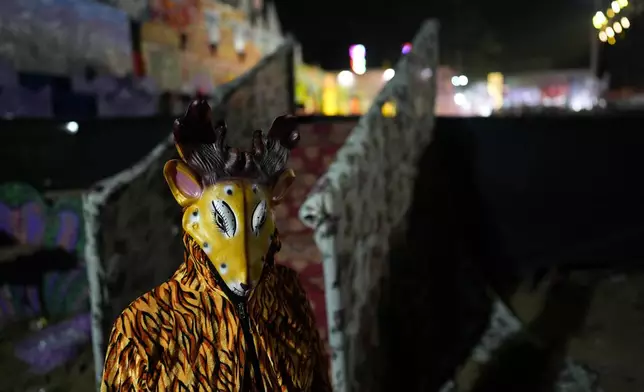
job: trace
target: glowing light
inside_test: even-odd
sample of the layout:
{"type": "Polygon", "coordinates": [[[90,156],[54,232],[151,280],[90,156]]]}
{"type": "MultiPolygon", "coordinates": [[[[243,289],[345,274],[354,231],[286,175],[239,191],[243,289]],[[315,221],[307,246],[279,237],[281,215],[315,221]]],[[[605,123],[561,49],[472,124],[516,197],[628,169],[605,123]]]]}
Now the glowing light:
{"type": "Polygon", "coordinates": [[[479,112],[481,116],[485,117],[489,117],[493,112],[493,110],[491,107],[487,106],[483,106],[479,108],[479,112]]]}
{"type": "Polygon", "coordinates": [[[628,29],[630,26],[630,22],[628,18],[626,17],[622,17],[620,21],[621,22],[621,26],[625,29],[628,29]]]}
{"type": "Polygon", "coordinates": [[[383,79],[384,81],[388,81],[392,79],[395,75],[395,70],[394,70],[390,68],[388,69],[386,69],[383,73],[383,79]]]}
{"type": "Polygon", "coordinates": [[[605,32],[603,31],[602,31],[599,33],[599,37],[600,41],[605,42],[606,42],[608,38],[605,32]]]}
{"type": "Polygon", "coordinates": [[[572,110],[576,112],[580,112],[583,108],[581,104],[581,103],[574,101],[571,105],[572,110]]]}
{"type": "Polygon", "coordinates": [[[613,25],[613,30],[618,34],[622,32],[623,30],[621,24],[619,22],[615,22],[613,25]]]}
{"type": "Polygon", "coordinates": [[[605,31],[607,36],[610,37],[608,38],[614,37],[615,33],[613,29],[611,28],[613,27],[607,27],[605,31]]]}
{"type": "Polygon", "coordinates": [[[73,134],[77,133],[79,129],[79,126],[77,122],[73,121],[69,122],[65,125],[65,130],[70,133],[73,134]]]}
{"type": "Polygon", "coordinates": [[[366,49],[364,45],[358,44],[356,45],[352,45],[349,49],[349,53],[351,58],[353,59],[360,58],[364,58],[366,55],[366,49]]]}
{"type": "Polygon", "coordinates": [[[459,75],[461,76],[453,76],[451,79],[451,83],[455,86],[466,86],[469,82],[468,78],[464,75],[459,75]]]}
{"type": "Polygon", "coordinates": [[[607,19],[605,15],[600,11],[598,11],[593,17],[592,21],[593,25],[596,29],[601,29],[603,25],[607,24],[607,19]]]}
{"type": "Polygon", "coordinates": [[[465,105],[467,101],[465,95],[462,93],[456,93],[454,96],[454,102],[456,105],[461,106],[465,105]]]}
{"type": "Polygon", "coordinates": [[[615,12],[611,9],[608,9],[606,12],[606,14],[609,19],[614,17],[615,16],[615,12]]]}
{"type": "Polygon", "coordinates": [[[343,87],[350,87],[354,84],[355,80],[353,73],[349,71],[345,70],[338,73],[337,78],[338,83],[343,87]]]}
{"type": "Polygon", "coordinates": [[[394,117],[396,114],[396,107],[395,103],[391,101],[386,101],[381,108],[381,112],[384,117],[394,117]]]}
{"type": "Polygon", "coordinates": [[[366,60],[363,58],[352,59],[351,65],[352,71],[358,75],[363,75],[366,71],[366,60]]]}
{"type": "Polygon", "coordinates": [[[410,43],[405,43],[402,47],[402,54],[408,54],[412,49],[412,44],[410,43]]]}
{"type": "Polygon", "coordinates": [[[430,69],[432,68],[425,68],[421,70],[420,75],[421,79],[425,81],[429,79],[433,76],[433,71],[430,69]]]}
{"type": "Polygon", "coordinates": [[[628,6],[628,0],[617,0],[617,2],[622,9],[628,6]]]}
{"type": "Polygon", "coordinates": [[[501,109],[503,105],[503,93],[504,77],[502,73],[497,72],[493,72],[488,74],[487,79],[487,88],[488,94],[492,97],[493,101],[493,108],[497,110],[501,109]]]}
{"type": "Polygon", "coordinates": [[[350,55],[351,59],[351,68],[354,73],[361,75],[366,72],[366,60],[365,58],[366,54],[366,50],[363,45],[357,44],[359,45],[352,45],[349,50],[350,55]]]}
{"type": "Polygon", "coordinates": [[[607,42],[611,45],[614,45],[616,42],[615,38],[613,37],[609,37],[607,42]]]}
{"type": "Polygon", "coordinates": [[[621,9],[620,5],[617,1],[613,1],[611,4],[611,8],[615,13],[619,13],[621,9]]]}

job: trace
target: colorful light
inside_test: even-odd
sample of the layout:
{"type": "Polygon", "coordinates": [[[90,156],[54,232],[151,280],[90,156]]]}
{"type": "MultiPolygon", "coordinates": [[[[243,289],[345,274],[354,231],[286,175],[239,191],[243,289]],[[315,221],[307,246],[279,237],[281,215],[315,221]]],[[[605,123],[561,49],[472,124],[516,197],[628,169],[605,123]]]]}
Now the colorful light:
{"type": "Polygon", "coordinates": [[[596,29],[600,29],[604,26],[603,25],[607,23],[607,19],[603,12],[599,11],[594,15],[594,16],[592,20],[593,25],[596,29]]]}
{"type": "Polygon", "coordinates": [[[354,83],[355,79],[353,73],[349,71],[345,70],[343,71],[342,71],[338,74],[337,79],[338,83],[343,87],[351,87],[354,83]]]}
{"type": "Polygon", "coordinates": [[[78,132],[79,128],[78,122],[72,121],[65,124],[65,130],[69,133],[74,134],[78,132]]]}
{"type": "Polygon", "coordinates": [[[359,44],[350,46],[349,50],[349,54],[352,59],[359,58],[364,58],[366,55],[366,49],[364,45],[359,44]]]}
{"type": "Polygon", "coordinates": [[[623,31],[622,27],[619,22],[615,22],[613,25],[613,30],[618,34],[622,32],[623,31]]]}
{"type": "Polygon", "coordinates": [[[465,86],[469,83],[469,79],[465,75],[461,75],[459,76],[454,76],[451,78],[451,82],[453,86],[459,87],[460,86],[465,86]]]}
{"type": "Polygon", "coordinates": [[[352,45],[349,49],[350,59],[351,57],[350,63],[352,71],[360,76],[366,72],[366,50],[363,45],[357,44],[359,45],[352,45]]]}
{"type": "Polygon", "coordinates": [[[622,17],[620,23],[621,21],[621,24],[624,29],[628,29],[630,26],[630,22],[628,18],[626,17],[622,17]]]}
{"type": "Polygon", "coordinates": [[[386,69],[383,73],[383,79],[384,81],[388,81],[392,79],[395,75],[395,70],[390,68],[388,69],[386,69]]]}
{"type": "Polygon", "coordinates": [[[351,63],[351,67],[354,73],[358,75],[362,75],[366,73],[366,60],[363,58],[359,58],[357,59],[353,59],[351,63]]]}
{"type": "Polygon", "coordinates": [[[409,53],[412,49],[412,44],[410,43],[404,43],[402,47],[402,54],[405,55],[409,53]]]}
{"type": "Polygon", "coordinates": [[[387,117],[392,118],[390,117],[395,117],[396,113],[396,107],[395,102],[391,101],[386,101],[381,108],[381,112],[383,116],[383,117],[387,117]]]}
{"type": "Polygon", "coordinates": [[[462,93],[456,93],[454,96],[454,103],[459,106],[463,106],[466,104],[467,100],[464,94],[462,93]]]}

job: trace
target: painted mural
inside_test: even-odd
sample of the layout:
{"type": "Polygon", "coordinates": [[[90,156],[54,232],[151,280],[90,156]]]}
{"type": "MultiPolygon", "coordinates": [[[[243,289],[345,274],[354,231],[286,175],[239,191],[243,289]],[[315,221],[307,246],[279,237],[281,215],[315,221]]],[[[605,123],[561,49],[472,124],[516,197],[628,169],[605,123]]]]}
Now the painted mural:
{"type": "Polygon", "coordinates": [[[177,30],[182,30],[191,24],[196,18],[198,12],[199,2],[198,0],[149,0],[150,10],[150,18],[151,20],[163,22],[164,24],[177,30]]]}
{"type": "Polygon", "coordinates": [[[250,69],[261,59],[264,54],[253,34],[253,30],[246,11],[211,0],[184,0],[176,1],[156,0],[151,3],[151,18],[142,25],[141,34],[141,50],[147,75],[154,79],[161,91],[210,94],[215,87],[228,82],[250,69]]]}
{"type": "MultiPolygon", "coordinates": [[[[0,234],[3,238],[3,248],[16,250],[16,255],[21,253],[22,258],[7,256],[0,260],[0,267],[6,271],[10,270],[10,264],[18,262],[29,262],[31,255],[40,250],[62,250],[79,257],[83,253],[84,239],[80,198],[70,197],[61,198],[49,205],[36,190],[26,185],[18,184],[6,184],[0,186],[0,234]]],[[[42,317],[61,318],[88,309],[88,289],[86,276],[82,263],[63,271],[47,268],[46,264],[39,263],[43,271],[32,270],[34,276],[21,279],[13,279],[17,273],[8,273],[0,274],[0,325],[15,321],[42,317]]]]}
{"type": "Polygon", "coordinates": [[[17,71],[53,75],[68,75],[91,65],[99,70],[118,76],[132,72],[132,50],[128,15],[124,11],[96,2],[80,0],[2,0],[0,4],[0,57],[9,60],[17,71]]]}
{"type": "Polygon", "coordinates": [[[180,35],[178,31],[169,25],[160,22],[150,21],[142,24],[141,31],[141,53],[143,58],[145,73],[156,82],[158,88],[162,91],[176,92],[180,91],[182,79],[181,66],[180,35]]]}
{"type": "Polygon", "coordinates": [[[89,292],[86,272],[80,257],[83,253],[85,239],[80,196],[65,196],[47,200],[30,186],[22,184],[2,184],[0,188],[0,330],[8,339],[0,344],[0,369],[26,369],[26,373],[16,370],[11,378],[3,377],[0,390],[25,390],[22,383],[36,375],[45,375],[76,358],[89,343],[91,332],[91,318],[89,312],[89,292]]]}
{"type": "Polygon", "coordinates": [[[149,8],[149,0],[98,0],[124,11],[128,16],[134,20],[142,20],[148,17],[150,11],[149,8]]]}

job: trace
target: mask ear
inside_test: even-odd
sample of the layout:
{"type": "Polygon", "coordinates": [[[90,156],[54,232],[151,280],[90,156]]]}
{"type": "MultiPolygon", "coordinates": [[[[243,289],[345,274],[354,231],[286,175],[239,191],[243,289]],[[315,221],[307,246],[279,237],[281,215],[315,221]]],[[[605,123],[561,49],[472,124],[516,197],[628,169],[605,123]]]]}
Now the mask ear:
{"type": "Polygon", "coordinates": [[[201,196],[203,190],[197,177],[189,167],[183,162],[179,160],[170,160],[165,164],[163,172],[167,183],[174,197],[181,206],[185,207],[197,201],[201,196]]]}
{"type": "Polygon", "coordinates": [[[275,206],[281,203],[288,192],[289,189],[295,179],[295,172],[291,169],[286,169],[280,176],[276,182],[272,189],[272,201],[275,206]]]}

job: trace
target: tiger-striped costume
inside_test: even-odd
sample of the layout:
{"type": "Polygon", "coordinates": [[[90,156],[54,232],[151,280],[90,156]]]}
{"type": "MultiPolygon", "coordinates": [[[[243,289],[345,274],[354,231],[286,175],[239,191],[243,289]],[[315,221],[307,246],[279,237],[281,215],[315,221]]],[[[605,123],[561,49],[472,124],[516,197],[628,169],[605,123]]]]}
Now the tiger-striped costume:
{"type": "Polygon", "coordinates": [[[328,365],[314,321],[309,303],[294,271],[286,267],[274,264],[272,255],[279,249],[279,241],[276,235],[260,282],[246,302],[233,303],[201,248],[187,233],[184,237],[186,253],[185,261],[169,280],[132,302],[116,320],[108,345],[101,391],[320,391],[331,391],[328,374],[328,365]],[[243,322],[248,322],[250,336],[245,336],[243,322]],[[255,349],[248,350],[248,343],[251,339],[255,349]]]}

